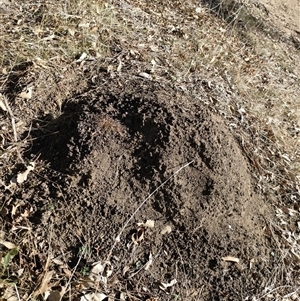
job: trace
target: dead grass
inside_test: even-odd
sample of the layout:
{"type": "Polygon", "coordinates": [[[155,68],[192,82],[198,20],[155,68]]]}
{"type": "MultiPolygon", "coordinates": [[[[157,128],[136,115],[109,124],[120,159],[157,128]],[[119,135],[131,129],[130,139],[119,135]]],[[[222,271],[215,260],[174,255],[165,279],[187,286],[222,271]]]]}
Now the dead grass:
{"type": "Polygon", "coordinates": [[[37,65],[45,68],[54,67],[64,67],[77,57],[85,52],[94,57],[104,56],[109,53],[110,43],[116,31],[120,34],[126,29],[119,24],[117,19],[115,18],[113,9],[103,1],[72,1],[70,0],[58,5],[54,2],[49,1],[43,4],[29,1],[18,3],[11,3],[9,2],[2,4],[3,18],[1,24],[1,30],[5,38],[1,40],[1,49],[3,49],[1,58],[1,65],[8,72],[16,66],[21,63],[30,61],[37,65]]]}
{"type": "MultiPolygon", "coordinates": [[[[44,4],[28,1],[5,1],[0,4],[2,37],[0,41],[1,92],[8,97],[15,117],[18,141],[14,141],[10,117],[5,113],[0,116],[1,158],[0,166],[10,175],[16,163],[22,163],[22,152],[31,142],[27,139],[32,120],[42,110],[46,113],[60,114],[62,103],[68,94],[67,87],[78,66],[83,66],[84,62],[75,62],[85,52],[88,59],[101,59],[118,56],[119,65],[111,67],[122,72],[122,61],[139,61],[137,74],[147,74],[157,81],[172,81],[178,89],[200,100],[203,93],[209,96],[210,102],[206,104],[213,110],[224,116],[250,162],[256,182],[258,193],[278,209],[273,221],[268,221],[272,238],[277,240],[282,259],[269,287],[256,300],[272,299],[271,294],[276,300],[295,291],[296,280],[292,270],[299,266],[300,250],[298,243],[299,225],[295,228],[299,213],[299,172],[300,168],[299,137],[300,124],[299,107],[300,86],[299,81],[300,64],[299,51],[288,41],[282,38],[284,34],[271,28],[272,24],[264,22],[264,12],[247,2],[245,7],[232,1],[221,2],[222,7],[215,8],[202,5],[197,1],[145,1],[141,0],[121,1],[69,1],[64,2],[48,1],[44,4]],[[30,102],[18,98],[18,94],[30,85],[34,87],[34,97],[39,97],[41,103],[30,109],[30,102]],[[288,276],[289,287],[275,288],[283,268],[288,276]],[[215,14],[227,17],[220,19],[215,14]],[[63,83],[58,90],[59,82],[63,83]]],[[[29,279],[21,292],[26,301],[36,288],[29,279]]],[[[5,268],[5,286],[10,283],[6,290],[16,295],[17,289],[12,286],[13,279],[5,268]]],[[[34,243],[22,242],[15,240],[35,253],[34,243]]],[[[23,240],[34,239],[34,234],[28,230],[25,235],[20,233],[23,240]]],[[[102,127],[120,131],[107,121],[103,121],[102,127]]],[[[72,277],[66,266],[60,277],[72,277]]],[[[0,252],[3,260],[9,251],[0,252]]],[[[27,267],[25,271],[30,279],[30,271],[27,267]]],[[[41,276],[38,285],[44,283],[41,276]]],[[[6,210],[3,203],[1,210],[6,210]]],[[[47,275],[46,268],[43,275],[47,275]]]]}

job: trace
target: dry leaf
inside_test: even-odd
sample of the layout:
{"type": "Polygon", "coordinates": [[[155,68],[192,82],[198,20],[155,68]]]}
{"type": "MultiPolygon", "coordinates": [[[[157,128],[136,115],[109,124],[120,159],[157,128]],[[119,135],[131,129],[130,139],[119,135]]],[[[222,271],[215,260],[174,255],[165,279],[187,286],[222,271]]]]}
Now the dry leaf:
{"type": "Polygon", "coordinates": [[[159,51],[159,47],[156,45],[150,45],[150,47],[151,51],[155,52],[159,51]]]}
{"type": "Polygon", "coordinates": [[[2,240],[1,238],[0,240],[0,244],[4,245],[7,249],[13,249],[17,248],[16,245],[10,242],[2,240]]]}
{"type": "Polygon", "coordinates": [[[148,270],[152,264],[153,262],[153,257],[151,252],[150,251],[149,258],[149,259],[145,266],[145,270],[148,270]]]}
{"type": "Polygon", "coordinates": [[[80,57],[80,58],[75,61],[78,63],[79,63],[83,61],[87,58],[87,53],[83,52],[80,57]]]}
{"type": "Polygon", "coordinates": [[[122,274],[123,272],[123,277],[130,269],[130,268],[127,264],[123,269],[122,274]]]}
{"type": "Polygon", "coordinates": [[[21,277],[22,276],[24,272],[24,268],[20,268],[22,269],[17,270],[17,272],[16,272],[19,277],[21,277]]]}
{"type": "Polygon", "coordinates": [[[252,268],[254,263],[255,263],[255,259],[253,257],[250,261],[249,268],[251,269],[252,268]]]}
{"type": "Polygon", "coordinates": [[[17,204],[16,207],[14,204],[12,207],[11,216],[14,216],[16,213],[19,206],[21,206],[21,204],[17,204]]]}
{"type": "Polygon", "coordinates": [[[53,35],[50,35],[41,39],[42,41],[46,41],[53,40],[55,38],[55,34],[51,34],[53,35]]]}
{"type": "Polygon", "coordinates": [[[141,223],[137,223],[137,224],[139,227],[142,226],[150,228],[153,228],[154,226],[154,220],[147,220],[146,223],[142,223],[141,221],[141,223]]]}
{"type": "Polygon", "coordinates": [[[73,38],[75,34],[75,29],[73,28],[68,28],[68,31],[73,38]]]}
{"type": "Polygon", "coordinates": [[[78,27],[89,28],[90,27],[90,23],[88,22],[81,21],[83,22],[79,23],[78,27]]]}
{"type": "Polygon", "coordinates": [[[168,283],[161,283],[160,287],[159,285],[160,289],[161,289],[165,291],[166,291],[166,289],[176,284],[178,282],[176,281],[178,280],[174,279],[168,283]]]}
{"type": "Polygon", "coordinates": [[[93,281],[102,282],[105,284],[107,283],[107,279],[112,275],[113,270],[112,266],[110,262],[107,262],[103,264],[101,262],[97,262],[93,267],[90,272],[89,279],[91,279],[93,281]]]}
{"type": "Polygon", "coordinates": [[[34,29],[33,27],[33,32],[35,35],[39,35],[39,34],[44,32],[44,30],[39,27],[35,27],[34,29]]]}
{"type": "Polygon", "coordinates": [[[117,68],[117,72],[121,72],[123,64],[122,61],[121,57],[120,56],[116,59],[118,59],[119,64],[117,68]]]}
{"type": "Polygon", "coordinates": [[[225,256],[227,257],[222,257],[222,260],[228,262],[232,262],[239,263],[239,259],[235,257],[229,256],[225,256]]]}
{"type": "Polygon", "coordinates": [[[34,296],[36,296],[40,295],[44,293],[50,288],[49,283],[52,278],[52,277],[54,273],[54,271],[49,271],[46,273],[45,274],[43,278],[40,286],[39,289],[34,292],[34,296]]]}
{"type": "Polygon", "coordinates": [[[139,73],[139,77],[140,76],[147,79],[152,80],[152,76],[149,74],[144,72],[140,72],[142,73],[139,73]]]}
{"type": "Polygon", "coordinates": [[[56,264],[57,265],[61,266],[65,266],[65,263],[62,261],[56,258],[52,259],[52,262],[56,264]]]}
{"type": "MultiPolygon", "coordinates": [[[[28,166],[27,165],[27,169],[23,172],[18,174],[16,180],[17,183],[22,183],[27,180],[27,177],[30,172],[34,170],[35,164],[34,162],[30,162],[28,166]]],[[[13,179],[12,182],[14,182],[13,179]]]]}
{"type": "Polygon", "coordinates": [[[1,298],[0,300],[13,301],[19,301],[18,297],[15,290],[14,285],[8,284],[6,285],[8,286],[1,287],[1,298]]]}
{"type": "Polygon", "coordinates": [[[163,235],[168,234],[172,231],[172,229],[170,225],[166,225],[161,231],[162,236],[163,235]]]}
{"type": "Polygon", "coordinates": [[[64,266],[62,269],[66,276],[71,277],[72,273],[68,268],[64,268],[64,266]]]}
{"type": "Polygon", "coordinates": [[[33,211],[33,207],[32,209],[31,205],[29,209],[25,209],[23,213],[21,213],[20,217],[25,218],[30,216],[30,213],[34,212],[33,211]]]}
{"type": "Polygon", "coordinates": [[[104,270],[105,267],[106,266],[100,263],[97,263],[91,270],[89,276],[89,278],[93,281],[101,281],[102,274],[104,270]]]}
{"type": "Polygon", "coordinates": [[[36,60],[36,65],[37,65],[45,69],[49,69],[49,66],[48,68],[47,63],[46,61],[41,59],[42,58],[37,57],[36,60]]]}
{"type": "Polygon", "coordinates": [[[3,111],[7,111],[7,109],[3,101],[1,99],[0,102],[0,107],[3,111]]]}
{"type": "Polygon", "coordinates": [[[26,89],[26,91],[21,92],[18,96],[25,99],[31,99],[32,97],[32,87],[30,87],[26,89]]]}
{"type": "Polygon", "coordinates": [[[53,258],[55,259],[52,259],[52,262],[60,267],[65,274],[69,277],[73,274],[72,273],[69,269],[67,265],[62,261],[57,258],[53,258]]]}
{"type": "Polygon", "coordinates": [[[112,65],[108,65],[107,70],[108,73],[113,73],[115,69],[116,68],[112,65]]]}
{"type": "Polygon", "coordinates": [[[101,301],[107,298],[108,296],[102,293],[90,293],[86,294],[80,298],[80,301],[101,301]]]}

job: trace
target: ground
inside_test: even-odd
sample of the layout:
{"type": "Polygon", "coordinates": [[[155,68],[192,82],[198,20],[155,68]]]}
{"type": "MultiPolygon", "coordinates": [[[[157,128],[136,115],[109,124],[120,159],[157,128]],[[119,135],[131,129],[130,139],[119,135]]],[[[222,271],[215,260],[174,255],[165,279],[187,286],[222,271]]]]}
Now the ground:
{"type": "MultiPolygon", "coordinates": [[[[55,3],[25,5],[12,22],[11,13],[16,7],[7,0],[1,7],[10,23],[4,28],[8,34],[16,34],[12,29],[20,25],[22,34],[28,30],[27,23],[34,22],[35,32],[44,48],[26,61],[21,56],[10,68],[7,57],[2,58],[1,131],[1,245],[0,254],[2,269],[0,288],[0,300],[253,300],[296,300],[298,296],[300,249],[297,243],[299,230],[298,179],[299,155],[297,149],[299,130],[296,93],[299,89],[299,57],[297,25],[295,17],[287,30],[272,17],[263,24],[259,16],[274,14],[267,5],[242,6],[234,1],[200,3],[192,1],[187,6],[177,1],[161,6],[159,0],[148,4],[141,1],[106,3],[102,6],[68,7],[69,11],[55,13],[55,3]],[[94,15],[87,21],[83,8],[100,16],[106,21],[104,28],[95,23],[94,15]],[[72,55],[66,53],[83,42],[82,37],[87,37],[82,51],[72,55]],[[100,40],[110,46],[98,54],[100,40]],[[78,19],[81,23],[59,23],[68,18],[78,19]],[[60,43],[66,42],[64,54],[55,55],[61,51],[60,43]],[[270,55],[275,44],[282,50],[270,55]],[[257,37],[262,40],[263,49],[255,43],[257,37]],[[269,20],[274,20],[278,27],[270,28],[269,20]],[[289,49],[289,61],[282,59],[289,49]],[[92,41],[99,32],[94,50],[92,41]],[[91,32],[82,32],[80,28],[88,28],[91,32]],[[115,26],[111,33],[108,24],[115,26]],[[212,40],[221,44],[208,44],[212,40]]],[[[20,45],[32,36],[28,34],[19,39],[20,45]]]]}
{"type": "Polygon", "coordinates": [[[285,2],[278,0],[266,0],[262,2],[269,13],[271,21],[272,19],[280,29],[288,33],[293,34],[296,32],[299,32],[300,26],[300,22],[299,15],[300,11],[299,2],[296,0],[290,0],[285,2]]]}

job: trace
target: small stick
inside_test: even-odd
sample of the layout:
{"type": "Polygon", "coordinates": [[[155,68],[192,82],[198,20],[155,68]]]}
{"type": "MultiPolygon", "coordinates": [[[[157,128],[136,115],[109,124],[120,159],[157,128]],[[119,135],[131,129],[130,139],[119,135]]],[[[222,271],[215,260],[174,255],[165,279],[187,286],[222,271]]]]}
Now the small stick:
{"type": "Polygon", "coordinates": [[[14,285],[16,292],[18,300],[19,301],[21,301],[20,296],[16,285],[14,282],[14,285]]]}
{"type": "Polygon", "coordinates": [[[11,120],[14,136],[14,140],[16,143],[18,139],[17,138],[17,134],[15,124],[15,119],[11,109],[8,103],[7,97],[6,96],[2,97],[4,98],[5,105],[8,111],[11,118],[11,120]]]}
{"type": "Polygon", "coordinates": [[[192,160],[181,167],[173,174],[168,178],[159,186],[143,200],[143,201],[137,208],[130,217],[125,223],[120,232],[116,238],[114,243],[111,249],[107,258],[107,262],[109,262],[109,260],[116,245],[120,240],[120,238],[125,229],[129,223],[133,218],[136,214],[147,201],[162,187],[171,179],[182,170],[194,162],[194,160],[192,160]]]}
{"type": "Polygon", "coordinates": [[[79,264],[83,256],[83,254],[81,254],[75,267],[74,268],[74,269],[68,281],[65,286],[62,290],[61,297],[60,295],[59,301],[61,301],[64,295],[67,290],[67,289],[71,282],[72,278],[73,278],[79,264]]]}

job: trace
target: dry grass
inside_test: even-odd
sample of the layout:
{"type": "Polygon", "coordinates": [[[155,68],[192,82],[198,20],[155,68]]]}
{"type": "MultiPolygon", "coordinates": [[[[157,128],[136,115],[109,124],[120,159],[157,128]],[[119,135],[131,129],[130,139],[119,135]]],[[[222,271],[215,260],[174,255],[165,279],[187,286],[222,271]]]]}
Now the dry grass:
{"type": "Polygon", "coordinates": [[[57,116],[61,113],[62,100],[66,98],[71,87],[70,82],[74,81],[74,73],[70,74],[76,61],[84,51],[93,58],[106,56],[110,50],[110,46],[115,34],[123,34],[124,27],[120,25],[114,15],[114,11],[103,1],[66,1],[58,6],[56,2],[49,1],[43,4],[32,1],[24,1],[18,2],[2,1],[0,5],[1,19],[0,29],[2,34],[0,41],[1,90],[9,99],[13,113],[16,117],[16,131],[19,135],[17,143],[12,138],[13,131],[10,120],[2,117],[0,121],[1,126],[0,131],[2,142],[1,150],[2,164],[10,165],[12,161],[20,159],[19,153],[30,144],[23,132],[32,130],[30,124],[42,111],[45,115],[50,114],[57,116]],[[22,91],[28,87],[33,89],[33,95],[40,99],[33,107],[29,107],[30,101],[18,97],[22,91]]]}
{"type": "Polygon", "coordinates": [[[114,15],[114,11],[103,1],[67,1],[59,4],[49,1],[43,4],[29,1],[11,3],[7,1],[1,7],[3,14],[1,25],[1,30],[6,38],[1,40],[1,47],[2,51],[1,64],[8,72],[20,63],[26,62],[30,61],[37,65],[45,68],[50,67],[64,67],[77,57],[79,57],[84,51],[93,56],[99,57],[108,54],[111,41],[116,32],[122,34],[124,28],[120,25],[114,15]]]}
{"type": "MultiPolygon", "coordinates": [[[[280,30],[272,29],[272,24],[263,21],[265,16],[263,11],[248,3],[244,6],[232,5],[233,1],[223,1],[217,9],[201,5],[199,1],[149,1],[138,0],[124,1],[88,1],[71,0],[63,2],[48,1],[44,4],[28,1],[3,1],[0,5],[1,20],[0,63],[2,93],[8,96],[16,122],[17,142],[14,138],[10,115],[1,113],[0,120],[0,166],[10,174],[16,163],[22,163],[22,152],[31,143],[27,140],[32,120],[40,111],[60,115],[63,100],[68,96],[68,91],[59,87],[59,81],[63,87],[69,86],[80,62],[75,61],[85,52],[88,59],[102,59],[118,56],[119,65],[111,67],[122,71],[122,61],[139,62],[137,74],[149,74],[154,80],[174,83],[177,88],[202,101],[201,96],[204,92],[210,98],[206,106],[224,116],[249,160],[256,180],[257,191],[276,208],[277,213],[273,220],[268,222],[272,237],[277,241],[282,257],[278,270],[274,272],[274,279],[270,279],[270,284],[257,300],[272,296],[278,300],[285,294],[294,293],[297,282],[292,270],[299,265],[300,248],[297,242],[299,238],[299,225],[295,228],[299,213],[299,138],[300,124],[299,103],[300,87],[299,83],[300,57],[299,52],[280,30]],[[31,109],[28,101],[18,98],[18,94],[27,86],[33,86],[35,95],[40,98],[40,103],[31,109]],[[277,288],[276,284],[281,276],[282,268],[289,277],[290,287],[277,288]],[[226,17],[218,18],[215,13],[226,17]]],[[[28,299],[35,288],[29,285],[28,292],[23,293],[28,299]]],[[[23,239],[34,238],[33,234],[28,231],[28,236],[19,236],[23,239]]],[[[9,292],[16,295],[17,290],[9,286],[9,292]]],[[[1,251],[2,260],[10,252],[1,251]]],[[[109,127],[109,121],[103,121],[102,127],[109,127]]],[[[46,268],[38,285],[42,284],[43,275],[47,274],[46,268]]],[[[34,251],[34,244],[26,244],[34,251]]],[[[14,283],[11,278],[4,283],[14,283]]],[[[5,203],[0,209],[5,210],[5,203]]],[[[64,277],[69,274],[65,271],[64,277]]]]}

